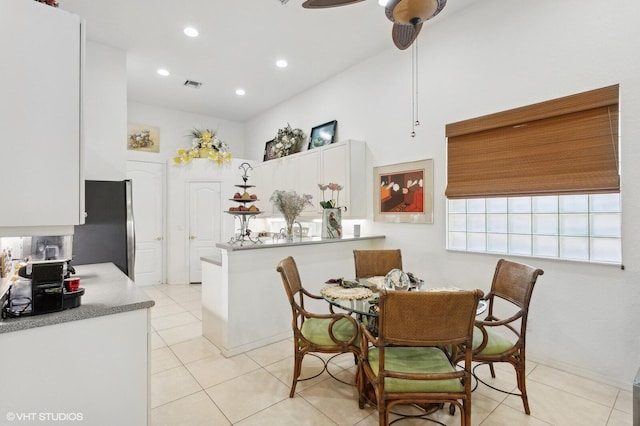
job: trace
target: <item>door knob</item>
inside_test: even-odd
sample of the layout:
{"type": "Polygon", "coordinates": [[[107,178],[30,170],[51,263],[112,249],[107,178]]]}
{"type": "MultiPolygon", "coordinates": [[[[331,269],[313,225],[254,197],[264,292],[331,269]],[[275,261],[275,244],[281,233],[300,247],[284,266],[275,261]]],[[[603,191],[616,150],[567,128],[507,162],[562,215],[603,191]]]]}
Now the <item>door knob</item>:
{"type": "Polygon", "coordinates": [[[158,241],[160,241],[164,238],[160,236],[158,237],[156,237],[157,242],[158,241]]]}
{"type": "Polygon", "coordinates": [[[197,238],[193,235],[190,235],[189,238],[190,240],[194,240],[197,238]]]}

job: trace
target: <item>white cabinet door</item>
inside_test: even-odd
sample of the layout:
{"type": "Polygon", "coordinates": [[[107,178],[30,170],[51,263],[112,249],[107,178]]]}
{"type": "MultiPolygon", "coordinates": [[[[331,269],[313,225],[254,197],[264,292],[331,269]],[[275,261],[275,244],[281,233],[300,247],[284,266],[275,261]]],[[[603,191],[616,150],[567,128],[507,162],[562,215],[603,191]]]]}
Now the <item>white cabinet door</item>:
{"type": "Polygon", "coordinates": [[[320,182],[319,169],[319,151],[307,151],[297,155],[288,164],[287,178],[293,184],[293,188],[299,195],[308,194],[312,196],[311,206],[306,206],[301,213],[301,216],[316,216],[320,210],[319,197],[320,192],[318,186],[320,182]]]}
{"type": "Polygon", "coordinates": [[[312,194],[312,206],[306,206],[300,216],[310,216],[317,215],[319,210],[318,198],[319,194],[318,185],[319,181],[319,152],[306,151],[283,158],[273,159],[255,166],[248,183],[255,185],[254,191],[260,200],[258,207],[265,213],[262,217],[273,216],[282,216],[269,200],[274,190],[295,191],[299,194],[312,194]]]}
{"type": "Polygon", "coordinates": [[[80,167],[80,114],[81,26],[79,17],[39,2],[19,0],[1,0],[0,5],[0,49],[4,63],[0,70],[0,115],[2,122],[0,129],[0,145],[2,149],[2,173],[11,194],[11,208],[3,208],[0,214],[0,227],[76,225],[80,223],[80,202],[81,190],[80,167]]]}
{"type": "Polygon", "coordinates": [[[265,162],[253,166],[253,170],[250,171],[250,176],[247,183],[253,185],[254,185],[253,191],[257,196],[259,201],[256,204],[264,214],[260,217],[265,217],[273,215],[275,211],[273,204],[268,201],[275,189],[274,182],[275,167],[273,162],[265,162]]]}
{"type": "Polygon", "coordinates": [[[366,216],[366,169],[365,146],[363,142],[355,141],[346,141],[346,142],[327,146],[322,149],[321,169],[320,172],[324,185],[332,182],[343,186],[343,190],[339,193],[339,205],[347,207],[347,211],[342,213],[343,217],[362,217],[366,216]]]}

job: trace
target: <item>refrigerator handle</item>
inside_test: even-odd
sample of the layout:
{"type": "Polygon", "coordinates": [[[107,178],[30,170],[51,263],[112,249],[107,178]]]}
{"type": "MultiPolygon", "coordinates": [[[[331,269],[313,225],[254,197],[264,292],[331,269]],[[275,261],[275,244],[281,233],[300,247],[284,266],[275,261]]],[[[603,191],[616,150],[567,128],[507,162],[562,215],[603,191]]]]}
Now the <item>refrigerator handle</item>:
{"type": "Polygon", "coordinates": [[[127,218],[127,265],[128,275],[131,280],[135,280],[135,225],[133,207],[133,200],[132,181],[128,179],[124,181],[125,183],[127,218]]]}

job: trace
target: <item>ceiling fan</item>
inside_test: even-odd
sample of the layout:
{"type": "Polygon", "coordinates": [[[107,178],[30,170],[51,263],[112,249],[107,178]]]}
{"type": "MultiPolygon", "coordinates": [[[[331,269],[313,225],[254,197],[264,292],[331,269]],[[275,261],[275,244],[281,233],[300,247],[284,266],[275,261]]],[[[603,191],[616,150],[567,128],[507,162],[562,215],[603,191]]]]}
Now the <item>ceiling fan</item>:
{"type": "MultiPolygon", "coordinates": [[[[388,0],[385,6],[385,13],[388,19],[394,23],[392,31],[392,38],[395,45],[402,50],[407,49],[417,37],[422,27],[423,22],[436,16],[445,6],[447,0],[388,0]]],[[[301,5],[308,9],[337,7],[360,2],[365,0],[307,0],[301,5]]],[[[289,0],[279,0],[284,4],[289,0]]]]}

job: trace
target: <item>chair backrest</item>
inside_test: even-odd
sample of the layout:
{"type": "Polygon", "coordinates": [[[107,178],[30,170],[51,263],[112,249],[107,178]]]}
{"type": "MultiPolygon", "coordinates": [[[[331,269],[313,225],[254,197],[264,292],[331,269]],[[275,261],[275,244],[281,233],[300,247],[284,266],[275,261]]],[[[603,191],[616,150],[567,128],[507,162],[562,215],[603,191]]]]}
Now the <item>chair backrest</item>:
{"type": "Polygon", "coordinates": [[[294,305],[295,301],[295,295],[299,293],[299,305],[304,308],[304,302],[302,290],[302,284],[296,263],[293,257],[289,256],[278,263],[277,270],[280,274],[286,292],[291,305],[294,305]]]}
{"type": "Polygon", "coordinates": [[[527,265],[503,259],[500,259],[496,266],[490,293],[508,301],[527,311],[530,301],[533,289],[538,276],[544,274],[543,270],[527,265]]]}
{"type": "Polygon", "coordinates": [[[472,337],[478,300],[483,296],[482,290],[459,291],[420,292],[392,291],[381,290],[379,301],[380,312],[379,317],[379,341],[384,345],[390,344],[408,346],[435,346],[465,343],[470,344],[472,337]]]}
{"type": "Polygon", "coordinates": [[[384,249],[382,250],[354,250],[354,259],[356,279],[377,276],[385,276],[391,269],[402,269],[401,249],[384,249]]]}

